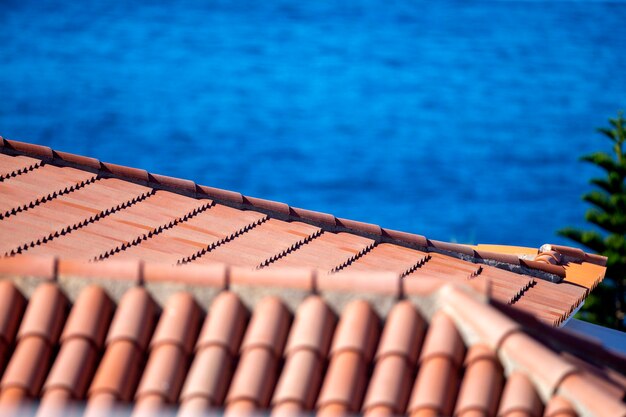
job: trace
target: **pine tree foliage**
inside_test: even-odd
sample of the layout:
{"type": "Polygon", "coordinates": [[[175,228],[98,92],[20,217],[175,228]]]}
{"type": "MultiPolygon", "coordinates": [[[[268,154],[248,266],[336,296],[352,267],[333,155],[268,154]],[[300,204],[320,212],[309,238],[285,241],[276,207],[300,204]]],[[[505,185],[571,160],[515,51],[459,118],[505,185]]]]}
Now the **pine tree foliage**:
{"type": "Polygon", "coordinates": [[[624,147],[626,140],[626,122],[621,111],[616,118],[609,119],[610,127],[597,129],[611,141],[611,153],[597,152],[584,156],[580,159],[595,165],[604,171],[605,177],[595,178],[589,182],[597,188],[581,197],[592,206],[587,212],[585,217],[588,222],[596,226],[595,230],[581,230],[569,227],[561,230],[557,233],[585,246],[591,250],[608,257],[607,266],[607,276],[601,285],[593,291],[586,301],[584,308],[579,314],[583,319],[622,330],[626,329],[625,311],[626,307],[626,186],[626,155],[624,147]]]}

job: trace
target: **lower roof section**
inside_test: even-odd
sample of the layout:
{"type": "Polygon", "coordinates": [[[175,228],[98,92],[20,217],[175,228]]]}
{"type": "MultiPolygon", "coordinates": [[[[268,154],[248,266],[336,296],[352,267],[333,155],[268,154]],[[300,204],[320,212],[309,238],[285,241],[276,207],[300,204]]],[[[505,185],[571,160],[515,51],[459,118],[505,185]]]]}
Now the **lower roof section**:
{"type": "Polygon", "coordinates": [[[119,259],[133,259],[148,262],[166,262],[173,265],[225,263],[251,269],[270,270],[287,267],[312,268],[333,276],[354,271],[391,271],[408,281],[437,277],[460,281],[490,282],[491,298],[533,314],[541,320],[555,326],[566,320],[604,276],[606,259],[574,248],[546,244],[539,249],[486,245],[471,246],[434,241],[422,236],[385,229],[378,226],[296,208],[283,204],[199,185],[187,180],[165,177],[138,169],[119,166],[38,146],[0,139],[0,256],[20,258],[26,255],[66,257],[93,261],[99,265],[119,259]]]}
{"type": "Polygon", "coordinates": [[[274,269],[260,270],[216,264],[175,266],[112,259],[102,263],[27,256],[0,259],[0,414],[5,415],[22,406],[39,416],[68,414],[66,407],[79,407],[86,417],[109,415],[119,407],[135,416],[155,415],[166,410],[183,417],[223,411],[230,417],[262,413],[274,416],[363,414],[370,417],[399,415],[424,416],[626,416],[626,359],[587,339],[547,326],[524,312],[489,299],[489,282],[432,277],[415,280],[384,272],[342,272],[333,276],[311,269],[274,269]]]}

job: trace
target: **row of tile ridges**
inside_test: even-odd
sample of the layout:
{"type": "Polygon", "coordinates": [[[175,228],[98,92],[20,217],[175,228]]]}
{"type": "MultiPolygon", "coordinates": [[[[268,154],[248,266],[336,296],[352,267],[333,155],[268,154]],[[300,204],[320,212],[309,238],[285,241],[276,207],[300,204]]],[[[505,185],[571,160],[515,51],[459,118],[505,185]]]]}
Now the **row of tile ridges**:
{"type": "MultiPolygon", "coordinates": [[[[563,382],[577,373],[576,369],[565,363],[544,347],[539,345],[530,338],[519,333],[519,325],[509,321],[504,317],[497,315],[493,310],[485,310],[486,306],[457,291],[442,294],[443,302],[440,308],[447,316],[451,317],[456,321],[460,331],[464,334],[468,332],[483,333],[478,346],[485,345],[488,351],[490,347],[494,349],[493,357],[495,358],[495,352],[501,350],[505,352],[504,358],[517,364],[513,368],[523,371],[525,366],[532,366],[540,376],[539,380],[532,383],[539,384],[538,389],[545,400],[549,399],[563,382]],[[461,318],[458,313],[467,314],[468,309],[474,312],[478,317],[468,321],[469,317],[461,318]],[[532,355],[531,363],[528,362],[528,354],[532,355]],[[515,338],[511,336],[515,334],[519,334],[515,338]],[[542,366],[549,366],[543,370],[542,366]],[[548,384],[543,388],[542,384],[548,384]]],[[[145,349],[148,345],[152,326],[146,325],[148,319],[154,315],[149,312],[154,310],[146,292],[136,289],[125,294],[123,299],[130,298],[128,302],[121,301],[120,308],[125,312],[123,316],[136,317],[132,320],[119,319],[115,326],[116,331],[110,330],[106,342],[109,347],[128,339],[134,340],[139,336],[134,336],[128,332],[141,335],[135,345],[145,349]]],[[[363,323],[364,328],[352,325],[342,337],[343,342],[347,347],[352,346],[349,351],[356,349],[357,354],[363,356],[364,363],[368,364],[372,360],[375,345],[369,329],[373,325],[364,325],[373,321],[376,314],[365,304],[361,302],[351,302],[344,310],[344,315],[350,309],[359,311],[355,315],[356,322],[352,319],[347,321],[351,323],[363,323]]],[[[259,320],[266,322],[268,326],[276,326],[287,329],[287,324],[281,326],[281,317],[286,317],[287,313],[280,307],[280,302],[272,298],[273,301],[261,301],[254,309],[263,309],[258,313],[259,320]]],[[[332,386],[321,392],[318,401],[318,405],[323,408],[327,404],[332,410],[332,405],[348,401],[356,401],[350,390],[356,388],[342,385],[332,386]]],[[[133,395],[132,390],[126,386],[128,382],[118,378],[116,384],[122,385],[111,386],[109,381],[101,378],[96,377],[89,391],[94,395],[101,393],[106,397],[106,393],[114,391],[119,398],[124,398],[127,402],[133,395]]],[[[44,319],[51,327],[54,334],[60,334],[60,325],[53,324],[55,314],[49,314],[48,309],[59,309],[59,302],[45,302],[31,302],[34,309],[46,311],[36,316],[44,319]]],[[[353,363],[348,357],[340,355],[343,350],[336,347],[331,352],[328,374],[332,374],[334,368],[344,368],[348,365],[338,366],[340,362],[353,363]]],[[[263,349],[276,349],[273,358],[280,354],[285,337],[280,337],[281,342],[275,341],[265,347],[258,345],[263,349]]],[[[53,284],[44,284],[41,291],[39,288],[35,291],[54,292],[54,299],[62,300],[61,293],[57,293],[53,284]]],[[[249,388],[250,381],[244,380],[236,382],[236,377],[232,382],[239,387],[237,391],[246,392],[249,388]]],[[[241,352],[242,356],[241,363],[252,361],[254,367],[259,366],[259,362],[242,358],[245,353],[251,355],[251,350],[242,347],[241,352]]],[[[238,396],[230,393],[229,401],[233,404],[240,398],[245,402],[238,405],[245,406],[246,395],[238,396]]],[[[173,332],[183,332],[188,331],[183,325],[166,326],[173,332]]],[[[448,353],[449,349],[456,349],[445,343],[434,347],[443,350],[444,358],[448,353]]],[[[567,387],[571,387],[576,393],[580,391],[580,381],[576,380],[576,385],[569,381],[567,387]]],[[[453,359],[457,356],[453,354],[450,358],[459,368],[462,359],[453,359]]],[[[436,313],[431,313],[431,325],[438,320],[436,313]]],[[[351,411],[357,411],[358,405],[345,405],[351,411]]],[[[32,332],[19,330],[22,337],[29,336],[32,332]]],[[[260,380],[256,383],[263,384],[267,375],[260,374],[260,380]]],[[[609,401],[612,411],[620,409],[616,404],[609,401]]],[[[142,398],[142,386],[140,382],[140,389],[137,393],[137,400],[142,398]]],[[[153,351],[159,343],[154,341],[155,335],[150,346],[153,351]]],[[[56,337],[48,335],[43,340],[47,343],[56,337]]],[[[114,359],[109,359],[106,352],[102,362],[110,362],[114,359]]],[[[437,411],[447,414],[451,409],[442,409],[437,411]]],[[[447,324],[443,327],[448,328],[450,332],[457,332],[447,324]]],[[[405,332],[396,332],[398,337],[404,337],[405,332]]],[[[90,310],[94,307],[94,303],[87,303],[90,310]]],[[[256,344],[251,342],[247,344],[252,349],[256,344]]],[[[277,335],[275,330],[265,334],[277,335]]],[[[419,401],[414,401],[413,406],[419,406],[419,401]]],[[[598,399],[611,400],[600,395],[598,399]]],[[[166,392],[162,393],[164,397],[169,392],[166,387],[166,392]]],[[[262,401],[266,406],[269,398],[262,401]]],[[[322,329],[326,329],[330,327],[323,324],[322,329]]],[[[472,338],[465,335],[466,341],[472,338]]],[[[65,340],[72,339],[66,335],[65,340]]],[[[264,389],[258,385],[257,390],[264,389]]],[[[33,300],[38,297],[34,293],[33,300]]],[[[105,340],[102,335],[99,340],[105,340]]],[[[79,314],[84,318],[86,314],[79,314]]],[[[423,384],[430,384],[427,380],[423,384]]],[[[320,317],[319,313],[314,317],[320,317]]],[[[446,407],[452,407],[449,403],[446,407]]],[[[600,413],[597,415],[609,415],[600,413]]],[[[269,366],[267,362],[263,365],[269,366]]]]}
{"type": "MultiPolygon", "coordinates": [[[[95,159],[53,150],[44,146],[2,139],[2,146],[9,152],[23,153],[64,164],[80,166],[80,167],[104,172],[117,177],[174,190],[197,198],[210,197],[222,202],[242,206],[249,206],[261,211],[266,210],[274,215],[322,224],[327,227],[375,236],[425,248],[429,248],[467,257],[511,264],[564,277],[564,269],[557,265],[521,259],[516,256],[473,249],[465,245],[435,241],[428,239],[423,236],[381,228],[380,226],[339,218],[329,214],[291,207],[287,204],[244,196],[238,193],[195,184],[191,181],[149,173],[144,170],[101,162],[95,159]]],[[[569,256],[575,256],[588,262],[604,265],[607,258],[578,251],[570,251],[569,256]]]]}
{"type": "MultiPolygon", "coordinates": [[[[93,258],[99,260],[105,259],[145,240],[189,219],[213,206],[213,202],[209,201],[208,203],[192,210],[188,213],[156,228],[143,235],[136,238],[132,241],[111,249],[104,253],[93,258]]],[[[141,201],[150,195],[154,195],[154,189],[128,201],[106,209],[99,214],[85,220],[66,227],[60,231],[33,242],[23,244],[18,250],[25,250],[29,247],[33,247],[36,243],[44,243],[50,239],[50,236],[57,236],[86,225],[116,211],[121,207],[123,208],[128,207],[135,202],[141,201]]],[[[235,238],[242,233],[267,220],[267,216],[256,222],[248,225],[239,231],[201,250],[196,254],[184,259],[179,260],[179,263],[185,263],[196,259],[208,251],[235,238]]],[[[289,252],[312,240],[323,232],[319,231],[304,240],[295,244],[288,250],[270,257],[261,263],[258,267],[267,266],[272,262],[288,254],[289,252]]],[[[332,271],[338,271],[348,266],[357,259],[365,254],[376,245],[372,244],[353,256],[346,260],[340,265],[334,267],[332,271]]],[[[428,261],[428,257],[410,267],[407,273],[417,270],[423,263],[428,261]]],[[[571,309],[552,323],[557,324],[561,323],[572,309],[571,309]]],[[[480,274],[483,268],[479,266],[468,278],[472,278],[480,274]]],[[[578,300],[576,306],[582,301],[578,300]]],[[[526,287],[520,290],[525,291],[526,287]]]]}

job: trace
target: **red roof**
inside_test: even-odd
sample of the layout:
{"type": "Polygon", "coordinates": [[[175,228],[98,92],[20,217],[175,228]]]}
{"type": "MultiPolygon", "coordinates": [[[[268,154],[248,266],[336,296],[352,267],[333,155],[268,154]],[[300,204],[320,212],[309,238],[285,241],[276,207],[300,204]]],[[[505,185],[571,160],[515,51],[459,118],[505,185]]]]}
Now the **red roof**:
{"type": "Polygon", "coordinates": [[[0,352],[0,410],[41,400],[36,412],[43,416],[71,404],[86,405],[86,416],[105,415],[121,404],[139,414],[173,408],[183,416],[224,409],[229,416],[265,411],[279,417],[310,412],[331,416],[360,412],[374,417],[407,414],[414,416],[626,416],[626,359],[595,342],[551,327],[564,321],[604,276],[606,259],[571,247],[544,245],[540,249],[447,243],[268,201],[27,144],[2,139],[0,153],[0,251],[0,352]]]}
{"type": "Polygon", "coordinates": [[[5,409],[41,397],[40,415],[79,401],[86,401],[86,416],[107,415],[118,405],[128,404],[138,416],[178,406],[180,415],[194,415],[223,407],[229,417],[268,409],[273,416],[299,415],[312,409],[322,416],[361,412],[371,417],[410,414],[414,416],[559,416],[564,415],[625,416],[626,408],[622,402],[626,389],[626,359],[589,340],[544,325],[531,316],[503,304],[489,305],[485,288],[471,288],[437,278],[405,280],[392,273],[345,272],[332,278],[306,269],[256,271],[223,265],[174,267],[136,261],[112,261],[102,264],[51,258],[29,257],[0,259],[0,334],[0,369],[4,369],[0,386],[0,408],[5,409]]]}
{"type": "Polygon", "coordinates": [[[52,150],[45,147],[1,139],[0,152],[0,233],[0,254],[7,256],[37,254],[98,260],[121,259],[138,259],[176,264],[221,262],[253,268],[308,267],[330,272],[391,270],[408,280],[435,275],[460,280],[491,280],[493,298],[531,312],[552,325],[559,325],[575,310],[604,276],[606,259],[574,248],[553,245],[535,249],[500,246],[471,246],[441,242],[424,237],[296,208],[287,205],[199,185],[187,180],[176,179],[52,150]]]}

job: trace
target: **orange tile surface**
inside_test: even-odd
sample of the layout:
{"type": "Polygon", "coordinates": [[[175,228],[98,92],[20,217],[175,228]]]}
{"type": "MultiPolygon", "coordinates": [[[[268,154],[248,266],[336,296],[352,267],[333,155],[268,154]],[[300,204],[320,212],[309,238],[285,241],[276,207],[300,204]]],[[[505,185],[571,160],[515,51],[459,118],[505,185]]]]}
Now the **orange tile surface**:
{"type": "MultiPolygon", "coordinates": [[[[523,327],[499,310],[554,326],[562,324],[604,277],[606,259],[574,248],[547,244],[538,249],[484,245],[470,246],[443,242],[260,199],[98,161],[0,139],[0,274],[10,277],[0,283],[0,408],[40,399],[40,415],[71,402],[86,404],[86,416],[102,415],[119,404],[132,404],[134,415],[145,415],[173,406],[183,415],[222,409],[229,416],[266,411],[277,417],[312,411],[322,416],[361,412],[370,416],[413,415],[493,416],[583,414],[603,415],[603,408],[589,403],[586,387],[609,402],[624,394],[625,364],[607,352],[590,359],[593,364],[555,355],[552,347],[522,336],[523,327]],[[466,295],[477,289],[499,309],[466,295]],[[530,351],[538,363],[523,358],[530,351]]],[[[621,411],[614,403],[608,410],[621,411]]]]}
{"type": "MultiPolygon", "coordinates": [[[[187,275],[196,273],[185,267],[172,268],[168,281],[153,282],[147,271],[158,271],[159,264],[147,264],[126,278],[115,276],[76,289],[83,263],[67,261],[50,283],[45,267],[39,272],[23,267],[32,279],[40,279],[27,293],[18,287],[21,277],[13,259],[0,259],[0,341],[15,348],[6,353],[6,366],[0,367],[0,410],[38,399],[40,416],[66,405],[84,406],[86,416],[105,415],[126,404],[137,415],[154,415],[174,407],[182,417],[223,410],[228,416],[264,412],[277,416],[314,412],[320,415],[360,413],[370,416],[414,415],[540,416],[545,412],[570,410],[575,415],[607,416],[626,412],[621,381],[626,380],[626,359],[599,349],[594,357],[575,356],[589,347],[583,338],[553,351],[560,341],[574,337],[555,330],[548,334],[549,345],[532,337],[533,332],[499,311],[465,287],[435,277],[417,281],[410,294],[422,294],[404,301],[374,287],[366,300],[342,287],[314,289],[304,273],[275,270],[276,274],[224,268],[221,273],[239,286],[231,292],[214,279],[200,280],[182,290],[172,290],[167,283],[192,282],[187,275]],[[286,276],[307,293],[295,303],[290,289],[252,299],[249,295],[262,288],[245,285],[257,276],[269,285],[280,285],[286,276]],[[582,394],[590,390],[603,398],[603,407],[582,394]],[[115,297],[108,295],[126,280],[132,284],[115,297]],[[149,289],[134,285],[140,275],[152,285],[149,289]],[[62,274],[74,263],[69,282],[62,274]],[[217,291],[211,297],[201,296],[209,287],[217,291]],[[467,307],[472,314],[456,315],[467,307]],[[489,334],[479,329],[489,325],[489,334]]],[[[342,281],[368,272],[356,271],[322,278],[342,281]]],[[[111,272],[122,260],[107,260],[111,272]]],[[[398,284],[405,279],[396,274],[398,284]]]]}
{"type": "Polygon", "coordinates": [[[198,195],[197,190],[209,190],[218,198],[236,199],[236,194],[194,185],[194,195],[189,196],[189,182],[150,174],[145,177],[135,170],[107,164],[107,171],[93,173],[93,160],[85,158],[85,170],[76,165],[76,157],[72,157],[72,167],[13,151],[9,143],[4,140],[0,155],[0,254],[15,256],[26,254],[69,257],[105,261],[113,259],[139,259],[151,262],[203,264],[224,263],[252,268],[308,267],[329,273],[360,271],[392,271],[411,280],[430,276],[462,281],[470,279],[489,281],[493,298],[533,313],[544,321],[555,325],[561,323],[584,299],[586,292],[577,290],[578,286],[592,290],[603,277],[605,269],[596,257],[576,249],[553,245],[537,255],[536,260],[516,260],[515,253],[527,257],[539,251],[528,248],[487,245],[468,246],[432,241],[423,238],[334,217],[249,197],[230,207],[231,201],[218,201],[198,195]],[[557,284],[526,275],[520,265],[539,268],[542,273],[562,273],[566,280],[557,284]],[[494,254],[496,262],[516,262],[515,272],[483,263],[485,254],[494,254]],[[568,257],[562,266],[548,264],[562,256],[568,257]],[[464,255],[464,260],[454,256],[454,250],[464,255]],[[399,246],[394,239],[404,239],[406,244],[399,246]],[[329,227],[329,221],[334,221],[336,227],[329,227]],[[152,182],[136,181],[140,177],[152,182]]]}

